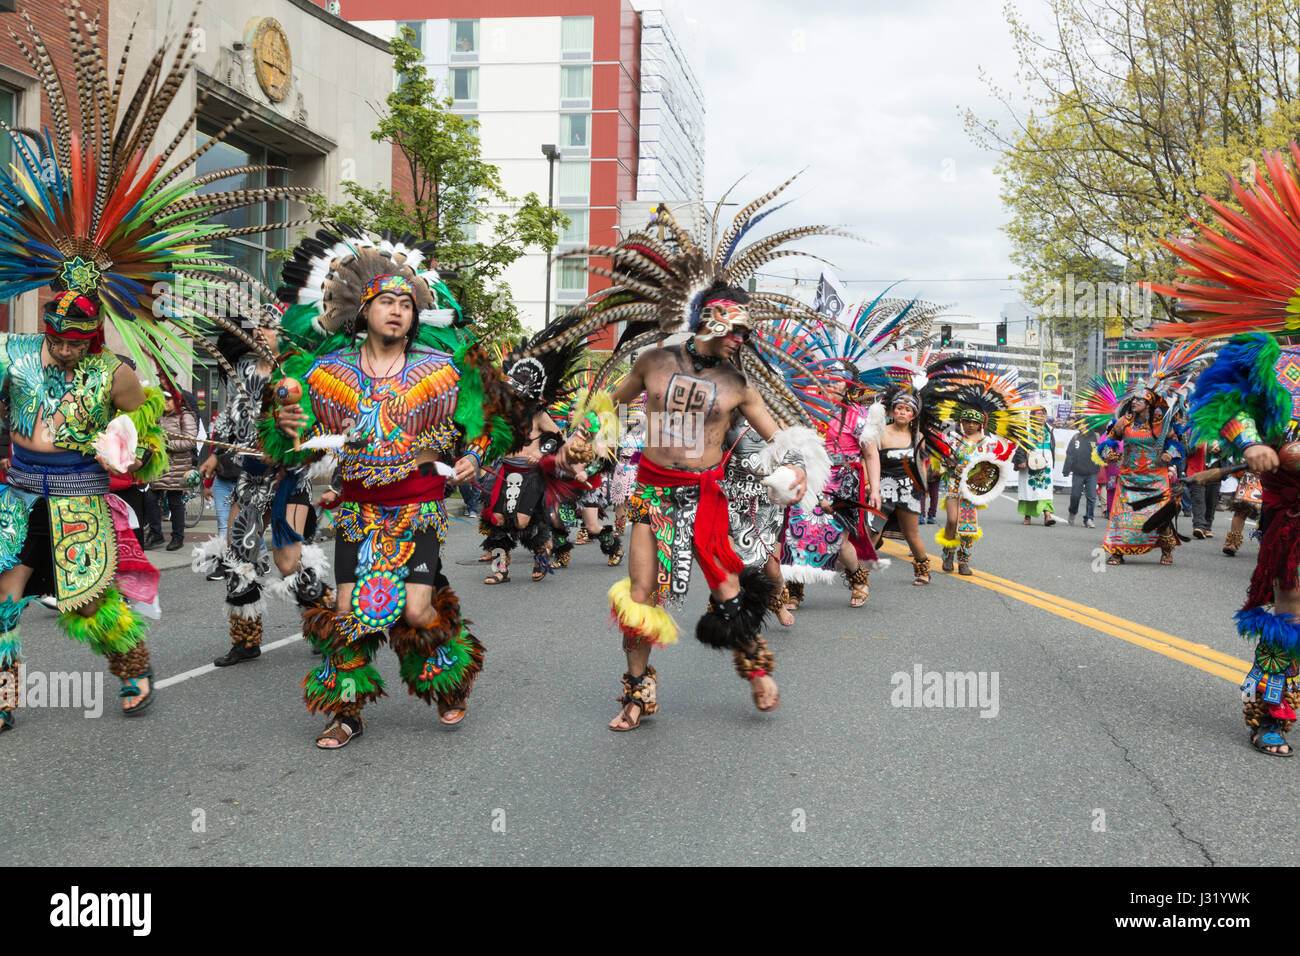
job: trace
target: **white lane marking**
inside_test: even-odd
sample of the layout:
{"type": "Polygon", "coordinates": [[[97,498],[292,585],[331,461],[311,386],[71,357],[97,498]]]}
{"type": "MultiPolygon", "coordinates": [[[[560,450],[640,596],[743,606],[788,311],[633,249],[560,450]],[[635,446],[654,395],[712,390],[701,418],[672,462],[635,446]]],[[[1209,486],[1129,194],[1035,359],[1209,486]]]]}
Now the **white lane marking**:
{"type": "MultiPolygon", "coordinates": [[[[161,689],[216,670],[216,666],[210,663],[158,681],[155,686],[161,689]]],[[[304,635],[300,632],[272,643],[261,645],[264,653],[302,639],[304,635]]]]}

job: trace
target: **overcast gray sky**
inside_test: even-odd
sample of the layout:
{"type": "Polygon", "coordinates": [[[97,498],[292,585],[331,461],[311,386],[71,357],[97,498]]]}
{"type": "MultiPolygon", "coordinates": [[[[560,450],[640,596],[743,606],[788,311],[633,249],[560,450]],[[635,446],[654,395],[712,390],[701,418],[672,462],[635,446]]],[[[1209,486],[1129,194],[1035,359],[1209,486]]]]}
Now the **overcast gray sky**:
{"type": "MultiPolygon", "coordinates": [[[[1006,116],[978,78],[981,66],[1005,89],[1013,86],[1016,64],[1000,0],[911,0],[854,4],[824,0],[751,0],[743,5],[719,0],[685,0],[672,6],[694,34],[707,108],[706,197],[717,198],[740,174],[750,174],[734,195],[745,202],[807,165],[808,169],[790,190],[799,200],[767,221],[776,226],[821,222],[847,225],[871,243],[819,239],[811,249],[836,263],[841,279],[906,280],[896,291],[954,305],[956,311],[994,322],[1003,303],[1016,299],[1008,241],[999,228],[1006,218],[993,169],[997,156],[978,148],[963,130],[962,107],[971,107],[985,116],[1006,116]]],[[[1046,18],[1045,0],[1023,0],[1017,5],[1040,22],[1046,18]]],[[[885,282],[848,282],[851,298],[881,290],[885,282]]],[[[816,281],[817,263],[792,259],[802,275],[816,281]]],[[[792,276],[794,264],[768,268],[792,276]]]]}

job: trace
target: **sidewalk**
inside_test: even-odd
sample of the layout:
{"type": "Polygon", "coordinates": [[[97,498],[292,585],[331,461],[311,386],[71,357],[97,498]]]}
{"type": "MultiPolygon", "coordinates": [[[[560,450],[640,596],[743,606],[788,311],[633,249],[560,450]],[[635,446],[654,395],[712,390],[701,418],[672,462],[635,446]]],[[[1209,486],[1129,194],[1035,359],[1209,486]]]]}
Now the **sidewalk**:
{"type": "Polygon", "coordinates": [[[193,548],[211,539],[216,533],[216,515],[206,514],[195,527],[186,529],[184,544],[177,551],[166,551],[166,544],[170,539],[170,524],[164,524],[164,542],[145,552],[146,557],[160,571],[181,568],[190,569],[193,548]]]}

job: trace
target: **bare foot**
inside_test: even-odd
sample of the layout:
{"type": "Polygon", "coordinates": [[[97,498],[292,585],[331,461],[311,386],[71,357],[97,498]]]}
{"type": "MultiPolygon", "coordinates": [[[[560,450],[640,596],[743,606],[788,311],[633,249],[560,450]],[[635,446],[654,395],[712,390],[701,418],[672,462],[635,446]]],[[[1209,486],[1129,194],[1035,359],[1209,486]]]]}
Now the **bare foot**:
{"type": "Polygon", "coordinates": [[[779,703],[779,691],[773,678],[769,675],[752,678],[750,682],[754,701],[757,708],[764,712],[775,710],[779,703]]]}
{"type": "Polygon", "coordinates": [[[789,627],[795,623],[795,619],[792,613],[790,613],[789,605],[784,605],[777,610],[777,617],[782,626],[789,627]]]}
{"type": "Polygon", "coordinates": [[[637,701],[631,701],[624,705],[619,714],[608,724],[610,730],[617,731],[628,731],[638,727],[643,715],[642,705],[637,701]]]}

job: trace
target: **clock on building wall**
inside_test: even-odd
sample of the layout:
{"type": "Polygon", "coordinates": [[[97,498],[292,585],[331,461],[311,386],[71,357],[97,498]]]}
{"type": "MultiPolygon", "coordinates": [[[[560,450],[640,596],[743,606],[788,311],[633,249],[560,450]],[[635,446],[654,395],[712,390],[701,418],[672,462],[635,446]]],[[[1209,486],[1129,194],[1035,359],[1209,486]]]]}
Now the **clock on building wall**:
{"type": "Polygon", "coordinates": [[[270,101],[280,103],[288,94],[292,78],[292,61],[288,38],[279,22],[273,18],[267,17],[259,21],[254,33],[252,45],[256,77],[260,87],[270,101]]]}

